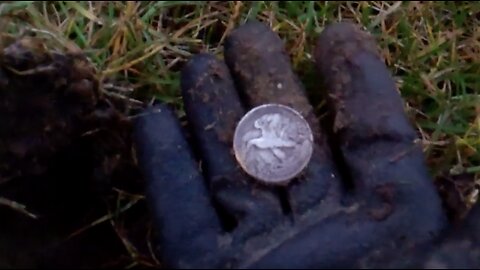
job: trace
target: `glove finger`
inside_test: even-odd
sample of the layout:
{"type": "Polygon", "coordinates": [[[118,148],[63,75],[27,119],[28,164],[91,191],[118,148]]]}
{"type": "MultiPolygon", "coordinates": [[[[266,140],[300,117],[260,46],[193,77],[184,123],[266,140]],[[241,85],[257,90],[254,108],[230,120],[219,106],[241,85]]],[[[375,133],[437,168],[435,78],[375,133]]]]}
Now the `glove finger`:
{"type": "Polygon", "coordinates": [[[387,258],[387,262],[380,265],[369,265],[370,268],[407,269],[431,269],[435,268],[450,269],[476,269],[480,267],[480,202],[471,211],[464,222],[459,226],[453,226],[444,239],[415,249],[410,249],[401,254],[394,254],[391,258],[387,258]]]}
{"type": "Polygon", "coordinates": [[[445,269],[460,268],[469,269],[480,268],[480,203],[477,204],[468,215],[464,223],[458,228],[454,228],[445,240],[437,247],[432,250],[420,267],[429,268],[437,268],[440,266],[445,269]]]}
{"type": "Polygon", "coordinates": [[[195,137],[197,146],[209,181],[210,190],[226,217],[224,222],[226,230],[243,230],[242,236],[247,237],[252,234],[256,234],[275,225],[283,216],[280,202],[274,190],[261,186],[255,186],[251,180],[241,169],[235,159],[232,149],[234,132],[236,125],[244,113],[244,109],[239,99],[228,69],[224,62],[220,61],[210,54],[200,54],[195,56],[190,60],[182,71],[181,78],[181,85],[187,118],[195,137]],[[235,226],[241,223],[240,228],[235,226]]]}
{"type": "Polygon", "coordinates": [[[315,146],[312,158],[303,175],[298,181],[292,181],[288,189],[288,199],[291,210],[295,213],[302,213],[326,198],[329,191],[331,196],[335,201],[339,195],[339,178],[335,169],[324,134],[319,125],[314,114],[313,109],[306,96],[303,87],[293,71],[281,39],[270,29],[262,23],[254,21],[245,24],[234,30],[227,38],[225,44],[225,59],[232,73],[241,97],[245,100],[249,107],[270,103],[276,103],[292,107],[302,114],[309,123],[314,134],[315,146]]]}
{"type": "Polygon", "coordinates": [[[307,226],[301,226],[296,229],[290,230],[288,234],[270,235],[269,239],[274,238],[277,242],[268,242],[254,251],[254,255],[243,261],[239,268],[258,269],[327,269],[331,268],[382,269],[385,264],[385,259],[394,256],[401,258],[402,251],[419,247],[431,237],[429,223],[429,212],[424,212],[411,218],[407,212],[400,213],[393,218],[383,223],[373,221],[362,208],[352,209],[350,208],[324,219],[319,223],[307,226]],[[426,229],[422,221],[427,221],[426,229]]]}
{"type": "Polygon", "coordinates": [[[146,180],[146,195],[150,205],[159,238],[161,261],[171,267],[184,267],[190,264],[196,267],[202,267],[202,265],[212,265],[218,246],[217,241],[221,230],[219,220],[212,205],[202,176],[199,172],[197,164],[189,150],[190,149],[175,115],[164,105],[149,108],[135,121],[135,140],[138,160],[146,180]]]}
{"type": "MultiPolygon", "coordinates": [[[[363,200],[380,207],[372,210],[372,216],[383,219],[393,212],[397,203],[427,209],[430,216],[439,222],[443,217],[440,200],[427,170],[421,148],[416,145],[416,134],[404,111],[402,101],[392,77],[377,51],[377,46],[372,38],[352,23],[337,23],[326,27],[317,41],[315,59],[319,74],[324,80],[328,95],[328,102],[332,116],[332,131],[341,151],[346,168],[352,177],[356,194],[363,200]]],[[[420,214],[424,211],[417,209],[420,214]]]]}

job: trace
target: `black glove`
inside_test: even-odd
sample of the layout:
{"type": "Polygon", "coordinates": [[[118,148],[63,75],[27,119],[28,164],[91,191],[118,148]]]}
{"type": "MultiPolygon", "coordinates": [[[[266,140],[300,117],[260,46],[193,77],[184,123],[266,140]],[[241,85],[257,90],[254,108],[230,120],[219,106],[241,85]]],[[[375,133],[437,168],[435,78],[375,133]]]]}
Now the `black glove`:
{"type": "Polygon", "coordinates": [[[149,107],[136,122],[136,136],[138,156],[148,184],[147,192],[158,235],[158,253],[164,266],[175,268],[303,268],[396,266],[402,264],[425,263],[427,247],[434,245],[448,225],[439,197],[427,170],[422,151],[416,141],[416,134],[405,114],[402,102],[390,73],[380,57],[373,39],[351,23],[339,23],[328,26],[319,37],[314,56],[318,73],[318,91],[324,92],[330,113],[322,126],[316,117],[301,83],[293,72],[281,39],[265,25],[257,22],[249,22],[233,31],[225,43],[225,63],[208,54],[195,55],[182,71],[181,86],[189,128],[183,128],[172,110],[163,104],[149,107]],[[280,103],[291,107],[302,113],[312,127],[316,144],[312,158],[304,173],[285,187],[265,186],[248,177],[236,162],[232,148],[233,133],[238,122],[248,109],[264,103],[280,103]],[[422,258],[415,250],[425,251],[422,258]],[[401,253],[410,258],[400,259],[401,253]]]}

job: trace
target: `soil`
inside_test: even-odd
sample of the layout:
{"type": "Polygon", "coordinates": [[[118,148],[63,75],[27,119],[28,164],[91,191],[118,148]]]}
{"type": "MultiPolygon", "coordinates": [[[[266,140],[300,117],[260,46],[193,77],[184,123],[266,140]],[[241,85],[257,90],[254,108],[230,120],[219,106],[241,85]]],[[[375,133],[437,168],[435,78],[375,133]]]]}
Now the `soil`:
{"type": "Polygon", "coordinates": [[[130,135],[130,122],[124,112],[127,105],[106,98],[100,89],[96,71],[85,56],[81,53],[61,52],[46,49],[43,42],[29,36],[11,43],[0,51],[0,198],[0,255],[0,268],[51,267],[125,267],[134,261],[141,262],[139,266],[154,265],[148,246],[150,239],[149,220],[144,201],[141,197],[129,210],[94,226],[81,230],[96,220],[126,205],[140,196],[127,194],[143,194],[142,179],[136,165],[130,135]],[[14,202],[24,205],[30,215],[25,214],[14,202]]]}

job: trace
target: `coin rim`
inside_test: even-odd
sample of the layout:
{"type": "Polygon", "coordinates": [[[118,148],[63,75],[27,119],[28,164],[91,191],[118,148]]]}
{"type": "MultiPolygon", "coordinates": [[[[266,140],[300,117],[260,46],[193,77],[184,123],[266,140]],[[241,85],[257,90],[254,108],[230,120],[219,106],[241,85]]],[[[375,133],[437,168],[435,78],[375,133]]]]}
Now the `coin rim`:
{"type": "Polygon", "coordinates": [[[261,182],[266,184],[279,185],[283,185],[289,182],[301,174],[309,164],[314,151],[314,140],[313,133],[309,124],[300,112],[291,107],[282,104],[272,103],[267,103],[255,107],[249,110],[239,121],[236,126],[233,139],[233,147],[235,158],[245,173],[246,172],[249,176],[261,182]],[[237,149],[235,141],[237,141],[238,135],[239,126],[251,115],[255,112],[262,109],[266,107],[273,107],[279,107],[291,112],[299,117],[301,122],[302,120],[305,124],[309,132],[309,138],[311,142],[311,147],[308,156],[303,164],[288,177],[275,179],[274,181],[269,181],[256,176],[248,170],[246,165],[244,164],[239,156],[239,149],[237,149]]]}

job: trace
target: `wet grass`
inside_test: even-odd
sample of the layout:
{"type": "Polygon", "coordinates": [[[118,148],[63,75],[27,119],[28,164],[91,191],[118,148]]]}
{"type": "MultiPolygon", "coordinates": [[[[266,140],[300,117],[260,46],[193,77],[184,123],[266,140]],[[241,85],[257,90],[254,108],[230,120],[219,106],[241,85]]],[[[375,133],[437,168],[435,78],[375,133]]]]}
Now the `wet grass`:
{"type": "Polygon", "coordinates": [[[156,98],[175,106],[182,112],[182,102],[179,93],[179,70],[192,54],[208,51],[222,57],[223,40],[233,28],[249,19],[255,18],[269,24],[284,40],[292,60],[293,68],[300,75],[309,92],[317,91],[312,60],[314,41],[327,23],[350,19],[362,25],[376,37],[386,62],[396,79],[400,93],[404,97],[406,111],[418,130],[431,172],[435,179],[444,176],[467,175],[472,187],[463,191],[462,198],[466,204],[471,203],[477,198],[480,169],[480,4],[468,1],[460,2],[358,2],[354,1],[344,2],[299,1],[271,2],[258,1],[250,2],[193,2],[188,1],[102,2],[13,1],[0,3],[0,42],[9,38],[34,33],[68,50],[83,50],[96,65],[104,93],[112,97],[127,100],[133,107],[156,98]]]}

